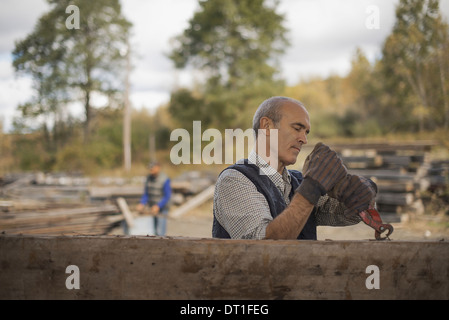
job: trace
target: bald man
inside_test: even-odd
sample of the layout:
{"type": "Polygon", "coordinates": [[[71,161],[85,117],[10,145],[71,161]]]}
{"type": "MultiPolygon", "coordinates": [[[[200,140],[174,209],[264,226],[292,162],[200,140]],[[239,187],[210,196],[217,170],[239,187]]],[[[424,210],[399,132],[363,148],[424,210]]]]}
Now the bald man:
{"type": "Polygon", "coordinates": [[[307,158],[302,172],[285,168],[295,163],[303,145],[307,144],[307,136],[311,129],[310,119],[307,110],[301,102],[287,97],[273,97],[264,101],[257,110],[253,119],[253,127],[256,137],[255,147],[248,157],[225,169],[218,178],[214,195],[214,217],[212,235],[216,238],[249,239],[317,239],[317,225],[347,226],[362,221],[358,213],[373,204],[377,190],[374,183],[365,178],[349,174],[338,155],[326,145],[319,143],[307,158]],[[276,160],[267,156],[265,150],[270,150],[270,156],[276,154],[276,160]],[[277,139],[269,139],[274,134],[277,139]]]}

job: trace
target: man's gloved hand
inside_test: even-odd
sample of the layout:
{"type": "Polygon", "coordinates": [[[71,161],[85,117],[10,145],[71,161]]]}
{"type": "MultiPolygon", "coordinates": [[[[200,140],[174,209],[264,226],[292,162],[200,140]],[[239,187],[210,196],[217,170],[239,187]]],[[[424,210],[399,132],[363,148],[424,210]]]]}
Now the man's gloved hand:
{"type": "Polygon", "coordinates": [[[335,151],[331,150],[328,146],[322,143],[318,143],[315,147],[310,155],[306,158],[303,169],[303,173],[304,179],[300,186],[295,190],[305,197],[312,204],[316,205],[320,197],[328,192],[334,187],[336,183],[343,179],[347,174],[347,170],[342,161],[335,151]]]}
{"type": "Polygon", "coordinates": [[[370,179],[357,175],[347,174],[344,178],[340,180],[328,194],[331,197],[335,198],[344,204],[347,208],[344,213],[346,217],[358,215],[356,214],[367,209],[374,205],[375,199],[377,192],[377,185],[370,179]]]}

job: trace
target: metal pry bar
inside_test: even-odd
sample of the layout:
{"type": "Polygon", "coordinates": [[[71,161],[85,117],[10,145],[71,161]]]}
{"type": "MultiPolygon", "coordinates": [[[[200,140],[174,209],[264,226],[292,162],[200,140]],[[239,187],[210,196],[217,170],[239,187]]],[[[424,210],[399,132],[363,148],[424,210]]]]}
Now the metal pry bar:
{"type": "Polygon", "coordinates": [[[389,241],[389,236],[391,235],[394,230],[393,226],[389,224],[384,224],[377,210],[375,209],[368,209],[366,210],[359,213],[359,214],[362,219],[364,223],[371,227],[375,230],[375,236],[376,240],[383,240],[388,239],[389,241]],[[388,233],[384,237],[380,236],[386,231],[388,231],[388,233]]]}

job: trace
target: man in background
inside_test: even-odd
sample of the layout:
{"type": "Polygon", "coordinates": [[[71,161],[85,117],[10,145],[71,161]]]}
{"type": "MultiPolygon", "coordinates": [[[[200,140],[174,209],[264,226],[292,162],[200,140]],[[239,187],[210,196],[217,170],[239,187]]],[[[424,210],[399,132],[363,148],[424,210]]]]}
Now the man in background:
{"type": "Polygon", "coordinates": [[[146,205],[148,205],[150,214],[154,216],[154,227],[156,235],[161,236],[165,236],[166,232],[166,217],[168,213],[171,194],[171,190],[170,179],[165,173],[161,171],[161,164],[157,162],[152,162],[149,166],[149,173],[146,178],[143,195],[142,196],[140,202],[137,207],[137,211],[141,214],[144,210],[146,205]]]}

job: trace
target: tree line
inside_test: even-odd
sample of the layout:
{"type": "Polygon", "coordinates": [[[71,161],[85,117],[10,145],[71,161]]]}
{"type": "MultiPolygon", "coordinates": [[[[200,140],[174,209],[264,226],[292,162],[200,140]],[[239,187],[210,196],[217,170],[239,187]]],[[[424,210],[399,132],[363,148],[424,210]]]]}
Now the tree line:
{"type": "MultiPolygon", "coordinates": [[[[447,133],[449,128],[449,28],[440,11],[438,0],[401,0],[396,8],[396,18],[392,33],[384,40],[381,56],[372,63],[360,48],[355,48],[350,71],[346,76],[333,76],[304,80],[293,86],[287,86],[280,75],[279,62],[289,43],[283,15],[278,13],[279,2],[260,0],[199,0],[199,7],[189,21],[188,27],[172,40],[172,50],[168,56],[177,68],[195,68],[203,78],[190,87],[174,88],[170,100],[152,115],[145,111],[132,110],[132,149],[133,161],[148,161],[148,137],[154,134],[158,151],[170,148],[170,133],[174,128],[183,127],[190,131],[194,120],[200,120],[204,128],[250,128],[253,113],[260,102],[273,95],[286,95],[302,101],[310,110],[314,137],[365,137],[442,130],[447,133]]],[[[2,134],[2,158],[0,170],[29,169],[90,171],[104,168],[109,169],[121,167],[123,162],[122,139],[126,59],[131,49],[128,44],[132,24],[122,14],[119,0],[75,1],[48,0],[52,8],[38,20],[33,31],[24,39],[17,41],[13,53],[13,66],[18,74],[28,74],[33,80],[35,95],[31,100],[17,107],[20,114],[14,121],[12,133],[2,134]],[[79,29],[68,29],[65,24],[67,6],[74,4],[81,10],[79,29]],[[76,118],[69,113],[69,105],[79,101],[84,107],[84,117],[76,118]],[[97,108],[92,107],[92,96],[100,94],[108,99],[107,107],[97,108]]]]}

